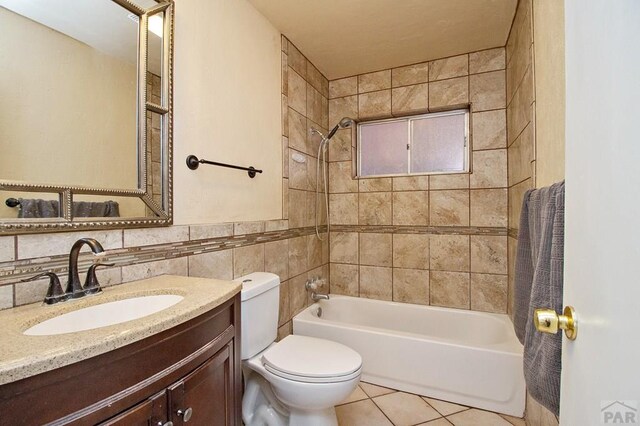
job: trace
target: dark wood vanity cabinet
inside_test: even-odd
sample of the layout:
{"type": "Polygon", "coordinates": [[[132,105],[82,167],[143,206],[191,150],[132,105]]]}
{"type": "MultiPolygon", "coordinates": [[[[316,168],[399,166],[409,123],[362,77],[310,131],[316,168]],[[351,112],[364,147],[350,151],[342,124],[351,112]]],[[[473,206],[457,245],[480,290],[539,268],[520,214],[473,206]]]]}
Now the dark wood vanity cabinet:
{"type": "Polygon", "coordinates": [[[90,359],[0,387],[0,425],[29,425],[54,424],[129,426],[193,425],[198,426],[241,425],[240,314],[240,300],[237,294],[233,299],[212,310],[189,321],[140,341],[90,359]]]}

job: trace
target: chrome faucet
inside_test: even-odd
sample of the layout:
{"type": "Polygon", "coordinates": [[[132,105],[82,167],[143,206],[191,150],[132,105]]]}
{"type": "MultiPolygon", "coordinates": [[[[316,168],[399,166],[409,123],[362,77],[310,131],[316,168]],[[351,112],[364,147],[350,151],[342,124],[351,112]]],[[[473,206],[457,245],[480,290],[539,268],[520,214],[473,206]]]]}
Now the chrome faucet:
{"type": "Polygon", "coordinates": [[[310,296],[313,301],[316,302],[320,300],[329,300],[329,295],[325,294],[317,293],[318,287],[322,287],[326,281],[318,277],[313,277],[315,278],[308,279],[305,285],[305,289],[310,292],[311,292],[310,296]]]}
{"type": "MultiPolygon", "coordinates": [[[[78,259],[80,251],[83,245],[88,244],[95,256],[99,256],[104,254],[104,249],[98,241],[92,238],[83,238],[76,241],[72,247],[69,256],[68,279],[66,291],[70,298],[77,298],[85,296],[87,294],[81,285],[78,270],[78,259]]],[[[99,289],[97,282],[93,284],[94,289],[93,293],[101,291],[99,290],[95,290],[96,285],[99,289]]]]}

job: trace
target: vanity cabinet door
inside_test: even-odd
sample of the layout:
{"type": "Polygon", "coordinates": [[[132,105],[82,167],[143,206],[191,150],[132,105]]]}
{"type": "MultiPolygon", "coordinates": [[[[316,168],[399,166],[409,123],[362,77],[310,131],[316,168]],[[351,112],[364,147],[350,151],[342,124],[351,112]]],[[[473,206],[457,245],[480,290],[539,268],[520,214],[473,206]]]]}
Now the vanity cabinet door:
{"type": "Polygon", "coordinates": [[[149,426],[164,425],[167,421],[167,395],[165,390],[124,412],[105,422],[100,424],[100,426],[149,426]]]}
{"type": "Polygon", "coordinates": [[[186,424],[197,426],[219,426],[235,425],[233,367],[233,340],[202,365],[184,378],[169,388],[170,419],[175,426],[186,424]]]}

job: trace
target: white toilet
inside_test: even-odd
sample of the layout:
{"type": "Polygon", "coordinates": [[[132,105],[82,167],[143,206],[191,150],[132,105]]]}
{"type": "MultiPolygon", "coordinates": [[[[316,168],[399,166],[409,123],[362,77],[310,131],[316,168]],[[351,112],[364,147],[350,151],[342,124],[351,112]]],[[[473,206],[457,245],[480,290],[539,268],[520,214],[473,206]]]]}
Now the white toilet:
{"type": "Polygon", "coordinates": [[[327,340],[303,336],[291,335],[276,343],[278,320],[280,279],[276,274],[256,272],[239,278],[243,283],[241,295],[241,354],[245,386],[245,391],[242,403],[242,415],[245,426],[337,426],[337,421],[334,406],[344,400],[356,387],[360,379],[362,363],[362,358],[357,352],[341,344],[327,340]]]}

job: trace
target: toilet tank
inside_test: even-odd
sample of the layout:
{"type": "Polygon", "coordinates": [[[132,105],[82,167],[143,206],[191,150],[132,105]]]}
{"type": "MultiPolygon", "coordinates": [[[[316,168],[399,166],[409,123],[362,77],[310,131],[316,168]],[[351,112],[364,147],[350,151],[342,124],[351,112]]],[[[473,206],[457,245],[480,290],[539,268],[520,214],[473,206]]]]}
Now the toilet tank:
{"type": "Polygon", "coordinates": [[[248,359],[265,349],[276,340],[277,335],[279,308],[279,291],[280,279],[278,275],[265,272],[255,272],[233,280],[242,282],[241,299],[241,359],[248,359]]]}

